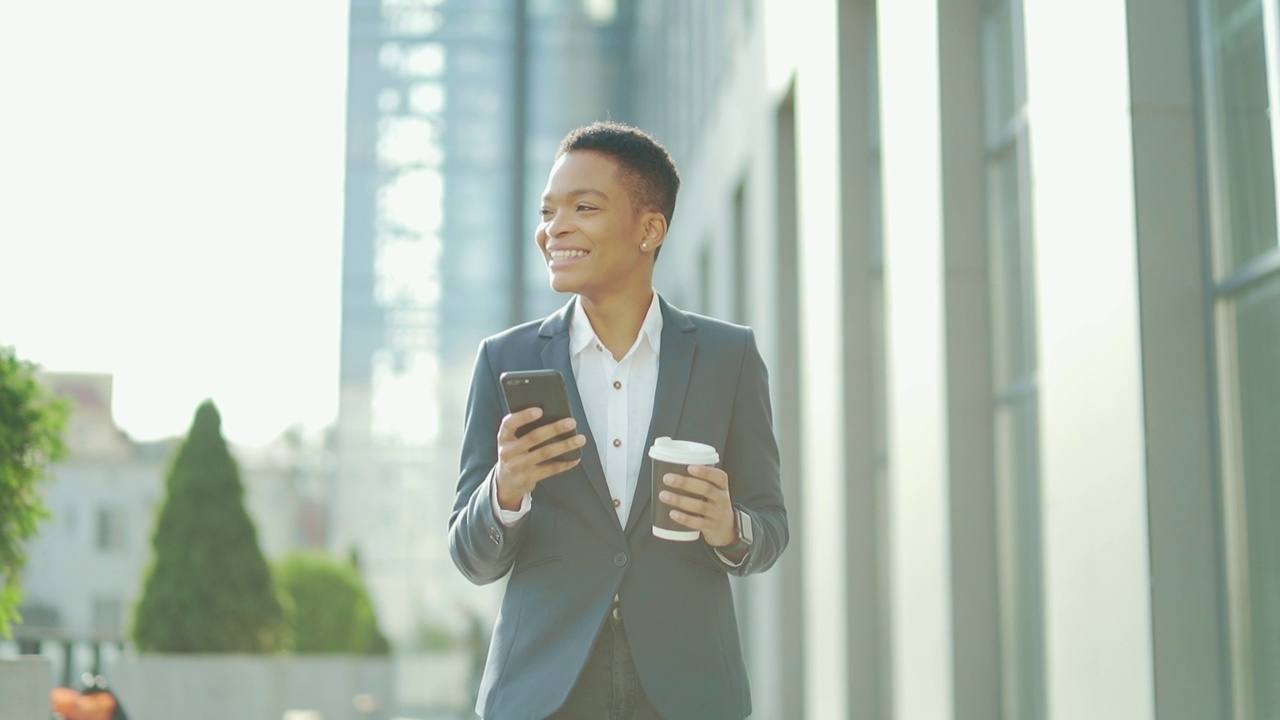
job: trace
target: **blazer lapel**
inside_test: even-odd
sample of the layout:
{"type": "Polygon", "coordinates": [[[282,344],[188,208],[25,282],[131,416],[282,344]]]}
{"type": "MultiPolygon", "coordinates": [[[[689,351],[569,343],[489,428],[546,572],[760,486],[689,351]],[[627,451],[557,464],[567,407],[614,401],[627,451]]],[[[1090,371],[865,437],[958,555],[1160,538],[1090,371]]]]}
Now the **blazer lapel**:
{"type": "Polygon", "coordinates": [[[577,311],[576,298],[565,305],[561,310],[544,321],[540,329],[540,337],[549,340],[543,346],[541,357],[544,367],[558,370],[564,378],[573,416],[578,420],[578,432],[586,436],[587,441],[581,450],[582,459],[578,467],[583,470],[601,502],[606,508],[615,528],[621,529],[604,474],[601,461],[584,409],[573,370],[569,350],[569,322],[572,312],[577,311]]]}
{"type": "Polygon", "coordinates": [[[686,314],[669,304],[660,297],[659,301],[663,316],[658,378],[653,413],[626,528],[629,534],[642,517],[647,517],[652,500],[652,470],[648,451],[657,437],[676,437],[697,346],[694,333],[696,326],[686,314]]]}

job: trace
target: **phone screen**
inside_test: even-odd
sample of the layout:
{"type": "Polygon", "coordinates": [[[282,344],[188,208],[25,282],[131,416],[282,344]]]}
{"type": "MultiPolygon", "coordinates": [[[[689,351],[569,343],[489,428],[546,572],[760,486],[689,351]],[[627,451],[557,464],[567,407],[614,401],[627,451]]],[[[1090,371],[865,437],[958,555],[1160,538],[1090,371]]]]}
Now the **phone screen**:
{"type": "MultiPolygon", "coordinates": [[[[572,416],[564,378],[558,371],[551,369],[507,372],[499,376],[508,413],[515,413],[535,406],[543,409],[543,415],[538,419],[519,428],[516,433],[518,438],[537,428],[572,416]]],[[[570,430],[535,446],[532,450],[572,437],[578,431],[570,430]]],[[[580,459],[580,449],[575,448],[558,457],[542,462],[564,461],[580,459]]]]}

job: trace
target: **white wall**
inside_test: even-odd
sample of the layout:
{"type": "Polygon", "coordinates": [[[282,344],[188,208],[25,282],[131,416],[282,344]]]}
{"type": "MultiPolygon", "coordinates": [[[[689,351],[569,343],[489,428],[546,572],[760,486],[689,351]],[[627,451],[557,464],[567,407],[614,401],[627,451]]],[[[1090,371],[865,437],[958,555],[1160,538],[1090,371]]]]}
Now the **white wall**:
{"type": "Polygon", "coordinates": [[[128,626],[132,605],[141,593],[144,572],[151,556],[151,537],[156,509],[163,498],[162,467],[157,463],[132,461],[72,462],[57,464],[52,470],[54,478],[43,486],[44,500],[54,518],[40,525],[38,535],[27,545],[28,563],[23,575],[27,601],[57,607],[64,632],[87,635],[94,630],[93,605],[95,598],[112,598],[120,603],[119,632],[128,626]],[[98,510],[115,508],[120,514],[121,547],[101,550],[97,544],[98,510]]]}
{"type": "Polygon", "coordinates": [[[0,660],[0,720],[47,720],[50,714],[50,667],[46,660],[28,657],[14,659],[0,660]]]}
{"type": "Polygon", "coordinates": [[[389,717],[396,697],[390,659],[341,656],[204,656],[148,655],[122,659],[108,669],[111,687],[132,720],[170,720],[177,717],[187,720],[279,720],[287,709],[318,711],[325,720],[360,720],[389,717]],[[373,696],[381,710],[367,715],[357,711],[352,701],[359,693],[373,696]]]}

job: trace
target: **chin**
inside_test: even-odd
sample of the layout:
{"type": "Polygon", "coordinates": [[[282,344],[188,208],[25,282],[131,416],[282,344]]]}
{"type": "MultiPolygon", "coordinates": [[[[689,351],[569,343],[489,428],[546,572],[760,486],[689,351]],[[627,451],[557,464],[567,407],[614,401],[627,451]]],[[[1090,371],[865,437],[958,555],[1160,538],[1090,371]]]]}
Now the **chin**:
{"type": "Polygon", "coordinates": [[[579,284],[566,277],[557,275],[553,273],[549,277],[550,286],[555,292],[562,293],[573,293],[577,292],[579,284]]]}

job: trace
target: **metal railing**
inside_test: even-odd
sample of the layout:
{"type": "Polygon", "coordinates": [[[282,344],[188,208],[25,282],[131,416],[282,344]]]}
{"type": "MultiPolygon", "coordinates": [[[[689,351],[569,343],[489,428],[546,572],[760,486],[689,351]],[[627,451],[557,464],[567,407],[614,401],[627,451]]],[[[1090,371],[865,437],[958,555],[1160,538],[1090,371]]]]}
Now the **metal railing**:
{"type": "Polygon", "coordinates": [[[75,631],[57,627],[15,626],[13,630],[13,639],[19,655],[45,655],[50,647],[57,648],[57,654],[51,658],[55,663],[60,660],[61,686],[72,687],[73,682],[86,672],[95,676],[102,675],[104,649],[113,649],[118,652],[124,652],[126,640],[119,633],[75,631]],[[91,658],[87,665],[78,659],[77,648],[88,648],[91,658]]]}

